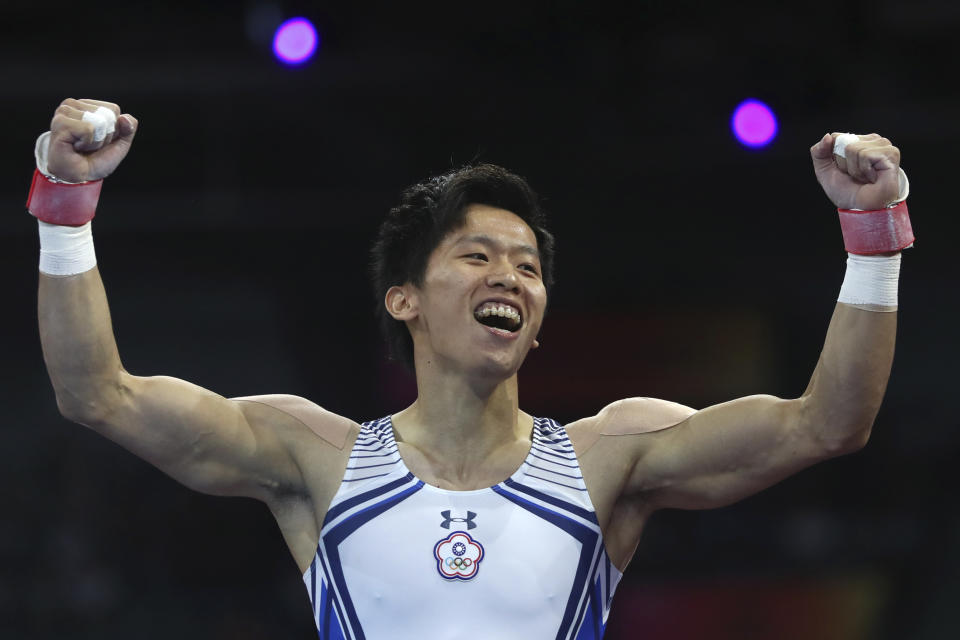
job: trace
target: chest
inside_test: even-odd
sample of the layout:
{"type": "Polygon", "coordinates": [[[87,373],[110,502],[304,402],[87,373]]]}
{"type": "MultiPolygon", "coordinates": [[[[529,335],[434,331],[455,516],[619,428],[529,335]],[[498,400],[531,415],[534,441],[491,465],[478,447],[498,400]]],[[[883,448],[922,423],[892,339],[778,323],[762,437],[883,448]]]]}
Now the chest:
{"type": "Polygon", "coordinates": [[[318,554],[320,577],[341,604],[345,616],[361,626],[368,637],[400,637],[391,620],[407,620],[406,628],[438,638],[456,638],[469,631],[482,637],[553,637],[564,620],[573,624],[605,559],[598,528],[567,510],[505,485],[476,491],[445,492],[411,478],[373,500],[357,501],[325,525],[318,554]],[[476,611],[497,611],[497,616],[475,617],[476,611]],[[463,628],[457,621],[470,620],[470,629],[463,628]]]}

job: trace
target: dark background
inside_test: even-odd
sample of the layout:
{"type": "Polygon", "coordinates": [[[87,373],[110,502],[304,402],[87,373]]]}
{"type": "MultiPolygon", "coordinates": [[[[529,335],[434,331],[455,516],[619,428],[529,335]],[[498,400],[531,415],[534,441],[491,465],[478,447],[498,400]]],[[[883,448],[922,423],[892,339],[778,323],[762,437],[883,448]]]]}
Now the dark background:
{"type": "MultiPolygon", "coordinates": [[[[472,160],[498,162],[527,177],[545,198],[559,245],[557,280],[541,342],[519,377],[526,411],[569,421],[627,395],[662,397],[698,407],[752,393],[798,396],[812,371],[844,272],[844,252],[835,213],[812,176],[807,148],[827,131],[882,132],[901,148],[912,186],[910,202],[918,246],[904,255],[898,352],[889,389],[868,448],[853,456],[824,463],[735,506],[710,512],[663,512],[653,518],[615,601],[608,638],[954,638],[960,629],[954,610],[960,591],[960,523],[953,489],[958,449],[955,234],[959,97],[956,75],[960,4],[944,0],[811,3],[577,2],[387,3],[245,2],[89,4],[0,2],[0,89],[6,126],[0,157],[4,310],[1,316],[4,414],[0,443],[0,638],[315,638],[304,588],[269,513],[258,502],[193,494],[108,441],[59,417],[42,363],[35,316],[36,223],[24,211],[34,140],[65,96],[110,99],[141,120],[132,154],[106,183],[95,223],[98,256],[125,365],[132,373],[177,375],[228,396],[276,392],[300,394],[358,421],[378,417],[410,402],[411,382],[383,357],[366,276],[367,249],[379,220],[406,184],[472,160]],[[269,17],[313,18],[323,41],[317,58],[301,68],[284,68],[269,55],[269,17]],[[732,137],[727,123],[735,105],[748,96],[766,100],[780,117],[780,136],[762,152],[744,149],[732,137]]],[[[437,624],[468,624],[471,612],[451,606],[437,624]]]]}

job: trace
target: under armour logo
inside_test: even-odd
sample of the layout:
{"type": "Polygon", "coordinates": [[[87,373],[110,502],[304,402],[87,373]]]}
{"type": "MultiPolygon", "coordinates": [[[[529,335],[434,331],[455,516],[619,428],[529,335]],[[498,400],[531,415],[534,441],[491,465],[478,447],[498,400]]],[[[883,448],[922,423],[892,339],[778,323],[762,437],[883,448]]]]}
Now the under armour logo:
{"type": "Polygon", "coordinates": [[[462,522],[467,524],[468,531],[478,526],[473,520],[476,518],[477,514],[471,511],[467,511],[467,518],[451,517],[451,510],[446,510],[441,512],[441,516],[444,516],[444,521],[439,525],[442,527],[449,530],[451,522],[462,522]]]}

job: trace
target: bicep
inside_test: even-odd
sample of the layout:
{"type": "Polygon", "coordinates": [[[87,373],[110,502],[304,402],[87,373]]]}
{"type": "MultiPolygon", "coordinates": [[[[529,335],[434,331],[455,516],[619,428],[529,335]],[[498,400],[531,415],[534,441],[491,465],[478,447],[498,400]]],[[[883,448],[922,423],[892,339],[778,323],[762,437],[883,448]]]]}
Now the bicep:
{"type": "Polygon", "coordinates": [[[629,485],[631,491],[649,501],[653,508],[671,507],[689,509],[715,508],[726,505],[765,489],[795,472],[825,458],[824,449],[800,424],[801,400],[787,400],[765,395],[756,395],[712,406],[696,412],[674,427],[648,436],[639,451],[629,485]]]}
{"type": "Polygon", "coordinates": [[[299,482],[299,472],[282,439],[268,424],[249,419],[241,404],[186,381],[166,376],[139,377],[124,373],[118,379],[108,407],[96,424],[90,426],[188,487],[202,492],[223,495],[242,495],[264,499],[283,486],[299,482]]]}

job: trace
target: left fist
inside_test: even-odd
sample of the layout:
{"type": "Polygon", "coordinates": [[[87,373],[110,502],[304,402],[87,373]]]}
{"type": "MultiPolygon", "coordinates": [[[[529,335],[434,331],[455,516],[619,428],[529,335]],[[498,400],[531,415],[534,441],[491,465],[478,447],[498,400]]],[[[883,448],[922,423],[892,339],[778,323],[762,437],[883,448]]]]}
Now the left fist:
{"type": "Polygon", "coordinates": [[[881,209],[899,198],[900,151],[887,139],[876,134],[860,135],[859,141],[846,144],[844,157],[834,155],[834,146],[839,132],[826,135],[810,149],[816,177],[827,195],[837,208],[872,210],[881,209]]]}

